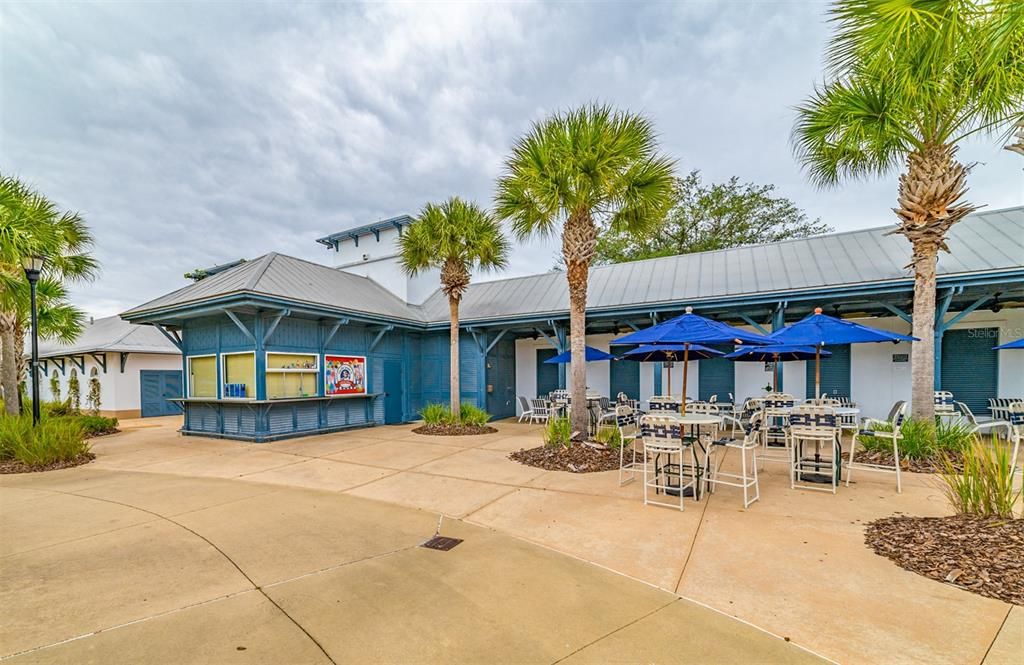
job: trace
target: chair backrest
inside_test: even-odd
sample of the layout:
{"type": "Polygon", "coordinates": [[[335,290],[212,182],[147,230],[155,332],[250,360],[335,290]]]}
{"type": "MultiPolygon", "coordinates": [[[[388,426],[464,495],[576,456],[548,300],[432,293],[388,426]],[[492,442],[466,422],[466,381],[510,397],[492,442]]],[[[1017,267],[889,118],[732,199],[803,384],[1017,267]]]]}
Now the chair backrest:
{"type": "Polygon", "coordinates": [[[743,426],[746,442],[760,441],[760,433],[759,431],[762,427],[764,416],[763,412],[758,411],[752,415],[748,423],[743,426]]]}
{"type": "Polygon", "coordinates": [[[527,412],[531,410],[531,405],[529,400],[524,396],[518,396],[517,398],[520,406],[523,412],[527,412]]]}
{"type": "Polygon", "coordinates": [[[741,411],[741,418],[749,418],[754,414],[763,411],[764,405],[764,400],[761,398],[750,397],[745,401],[741,411]]]}
{"type": "Polygon", "coordinates": [[[616,397],[616,402],[617,404],[621,403],[625,403],[630,398],[623,392],[619,392],[616,397]]]}
{"type": "Polygon", "coordinates": [[[1015,432],[1019,435],[1024,432],[1024,402],[1011,402],[1006,408],[1007,414],[1007,419],[1015,432]]]}
{"type": "Polygon", "coordinates": [[[954,397],[952,393],[948,391],[934,391],[934,402],[935,410],[940,411],[952,411],[954,408],[954,397]]]}
{"type": "Polygon", "coordinates": [[[602,411],[606,411],[610,409],[610,402],[609,398],[603,396],[599,398],[598,402],[602,411]]]}
{"type": "Polygon", "coordinates": [[[564,401],[568,400],[569,396],[569,391],[562,389],[557,389],[550,392],[549,396],[552,401],[564,401]]]}
{"type": "Polygon", "coordinates": [[[708,402],[713,404],[717,402],[718,398],[717,394],[712,394],[708,400],[708,402]]]}
{"type": "Polygon", "coordinates": [[[639,422],[640,432],[645,448],[660,447],[680,447],[682,442],[680,427],[675,418],[654,414],[648,414],[641,417],[639,422]]]}
{"type": "Polygon", "coordinates": [[[535,398],[529,401],[533,412],[539,415],[543,415],[548,413],[548,405],[547,401],[541,398],[535,398]]]}
{"type": "Polygon", "coordinates": [[[888,415],[887,421],[892,425],[893,431],[898,433],[904,423],[907,409],[907,402],[903,400],[895,402],[888,415]]]}
{"type": "Polygon", "coordinates": [[[976,426],[978,424],[975,416],[969,406],[962,402],[957,401],[955,404],[960,413],[972,426],[976,426]]]}
{"type": "Polygon", "coordinates": [[[681,403],[673,396],[663,396],[652,396],[649,400],[649,407],[651,412],[660,411],[679,411],[681,408],[681,403]]]}
{"type": "Polygon", "coordinates": [[[841,400],[833,398],[822,397],[824,398],[814,398],[806,400],[804,404],[818,406],[841,406],[842,404],[841,400]]]}
{"type": "Polygon", "coordinates": [[[711,414],[717,414],[720,412],[720,408],[715,404],[707,402],[696,402],[687,405],[687,411],[692,413],[711,414]]]}
{"type": "Polygon", "coordinates": [[[790,430],[792,436],[822,438],[835,435],[839,425],[839,421],[833,409],[827,406],[801,405],[793,408],[788,419],[790,430]]]}
{"type": "Polygon", "coordinates": [[[639,433],[638,416],[634,409],[626,405],[618,405],[615,410],[616,425],[619,431],[621,439],[624,440],[629,437],[634,437],[639,433]]]}
{"type": "Polygon", "coordinates": [[[794,395],[784,393],[769,393],[763,397],[763,407],[766,409],[786,409],[794,406],[796,402],[794,395]]]}

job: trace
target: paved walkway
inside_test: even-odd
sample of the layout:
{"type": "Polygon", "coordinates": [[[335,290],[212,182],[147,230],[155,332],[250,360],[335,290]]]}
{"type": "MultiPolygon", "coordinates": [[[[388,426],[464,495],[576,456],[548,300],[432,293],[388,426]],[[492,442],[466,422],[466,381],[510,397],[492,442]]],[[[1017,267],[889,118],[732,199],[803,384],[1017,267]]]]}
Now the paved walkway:
{"type": "Polygon", "coordinates": [[[1022,610],[902,571],[863,546],[862,523],[891,513],[942,514],[946,507],[937,490],[919,476],[897,496],[888,478],[867,475],[837,496],[789,490],[780,469],[764,474],[761,501],[744,512],[737,491],[726,488],[684,512],[642,507],[637,483],[619,489],[613,473],[576,475],[523,467],[506,459],[508,451],[538,444],[536,428],[504,422],[495,436],[444,438],[415,436],[408,426],[376,428],[257,446],[176,435],[173,418],[125,422],[125,432],[96,441],[97,461],[80,469],[0,479],[5,535],[0,604],[18,619],[0,628],[0,651],[26,661],[87,660],[138,653],[138,659],[203,660],[242,645],[248,659],[297,660],[458,661],[628,661],[775,662],[810,658],[794,644],[841,662],[1013,663],[1024,632],[1022,610]],[[416,548],[436,527],[437,513],[449,516],[442,531],[467,541],[447,554],[416,548]],[[197,634],[185,655],[171,650],[181,631],[197,634]],[[730,615],[792,641],[788,643],[725,616],[730,615]],[[95,635],[42,650],[38,648],[104,629],[95,635]]]}

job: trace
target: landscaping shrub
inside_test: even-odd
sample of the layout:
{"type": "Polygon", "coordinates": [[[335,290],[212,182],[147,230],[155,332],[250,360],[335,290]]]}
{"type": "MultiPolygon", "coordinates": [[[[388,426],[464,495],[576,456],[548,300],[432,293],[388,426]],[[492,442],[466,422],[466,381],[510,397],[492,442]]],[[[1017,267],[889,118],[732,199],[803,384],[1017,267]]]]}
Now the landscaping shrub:
{"type": "MultiPolygon", "coordinates": [[[[901,458],[916,460],[935,459],[942,453],[960,453],[970,446],[975,437],[968,427],[961,423],[941,423],[937,425],[929,421],[906,419],[901,429],[902,438],[899,442],[901,458]]],[[[857,440],[868,451],[892,451],[892,445],[890,440],[878,437],[864,437],[857,440]]],[[[875,431],[891,431],[891,426],[883,423],[875,427],[875,431]]]]}
{"type": "Polygon", "coordinates": [[[424,406],[419,413],[426,425],[441,425],[451,423],[452,418],[450,410],[447,405],[438,403],[431,403],[424,406]]]}
{"type": "Polygon", "coordinates": [[[15,460],[29,466],[36,467],[46,466],[58,462],[67,462],[75,460],[89,452],[89,444],[85,441],[83,426],[73,418],[46,418],[34,427],[31,416],[0,416],[0,461],[8,461],[15,460]]]}
{"type": "Polygon", "coordinates": [[[545,446],[554,447],[571,445],[571,436],[572,432],[570,420],[566,417],[553,417],[548,420],[543,433],[543,439],[545,446]]]}
{"type": "Polygon", "coordinates": [[[1013,470],[1011,466],[1011,446],[996,438],[991,446],[976,437],[973,442],[962,451],[963,472],[959,473],[948,453],[939,453],[944,470],[942,475],[943,491],[957,512],[961,514],[985,517],[1012,518],[1014,505],[1021,492],[1013,490],[1013,470]]]}
{"type": "MultiPolygon", "coordinates": [[[[41,405],[41,411],[44,417],[47,416],[64,416],[71,415],[72,411],[70,402],[70,398],[62,401],[44,402],[41,405]]],[[[29,410],[31,408],[29,404],[29,410]]]]}
{"type": "Polygon", "coordinates": [[[102,435],[117,432],[118,418],[111,418],[95,415],[81,415],[79,416],[68,416],[66,419],[75,421],[82,427],[84,435],[88,437],[102,435]]]}
{"type": "Polygon", "coordinates": [[[603,444],[616,449],[622,445],[621,437],[617,427],[606,425],[601,425],[598,429],[595,435],[596,441],[603,444]]]}
{"type": "Polygon", "coordinates": [[[490,414],[484,410],[470,403],[462,403],[460,409],[460,416],[461,424],[469,426],[480,427],[486,426],[490,419],[490,414]]]}

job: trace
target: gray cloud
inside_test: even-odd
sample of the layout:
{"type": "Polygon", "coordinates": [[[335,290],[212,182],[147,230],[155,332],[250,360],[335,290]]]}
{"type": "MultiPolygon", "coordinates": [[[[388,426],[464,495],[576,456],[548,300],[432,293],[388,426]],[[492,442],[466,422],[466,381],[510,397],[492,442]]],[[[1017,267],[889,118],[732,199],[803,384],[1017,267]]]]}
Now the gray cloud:
{"type": "MultiPolygon", "coordinates": [[[[96,316],[116,312],[178,287],[186,270],[273,250],[322,261],[328,256],[312,239],[348,225],[418,209],[427,201],[458,193],[488,203],[504,157],[514,138],[547,112],[598,99],[648,114],[657,123],[664,150],[679,160],[680,171],[698,168],[715,181],[737,175],[746,180],[773,183],[810,213],[841,229],[889,223],[896,177],[820,192],[806,183],[790,153],[791,110],[821,76],[821,55],[828,35],[823,4],[683,2],[638,6],[621,4],[511,4],[269,5],[217,4],[2,5],[0,16],[0,167],[37,185],[63,206],[81,211],[96,232],[104,273],[98,283],[74,290],[77,301],[96,316]]],[[[978,163],[971,175],[971,199],[997,208],[1024,201],[1020,159],[986,139],[967,145],[961,157],[978,163]]],[[[518,248],[509,274],[532,273],[552,266],[556,243],[535,241],[518,248]]]]}

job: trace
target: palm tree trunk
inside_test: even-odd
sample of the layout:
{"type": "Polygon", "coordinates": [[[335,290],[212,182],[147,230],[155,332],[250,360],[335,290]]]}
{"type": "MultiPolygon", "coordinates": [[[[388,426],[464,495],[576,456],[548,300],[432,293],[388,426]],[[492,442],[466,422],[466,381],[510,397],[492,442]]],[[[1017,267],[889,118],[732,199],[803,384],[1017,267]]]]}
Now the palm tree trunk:
{"type": "Polygon", "coordinates": [[[457,423],[460,414],[460,376],[459,345],[459,298],[449,296],[450,320],[450,410],[457,423]]]}
{"type": "Polygon", "coordinates": [[[912,387],[911,412],[914,418],[929,421],[934,419],[935,359],[935,327],[936,265],[939,250],[949,251],[944,239],[950,227],[977,208],[960,200],[966,192],[966,168],[955,159],[956,146],[930,144],[908,155],[906,172],[900,176],[898,206],[895,211],[900,220],[896,232],[904,234],[913,245],[912,266],[915,275],[912,329],[917,341],[912,344],[912,387]]]}
{"type": "Polygon", "coordinates": [[[588,405],[586,401],[586,370],[585,347],[586,325],[586,303],[588,287],[589,267],[596,248],[597,232],[588,210],[571,215],[567,220],[563,232],[563,257],[566,263],[570,306],[570,385],[571,407],[570,416],[572,432],[579,438],[586,438],[589,424],[588,405]]]}
{"type": "Polygon", "coordinates": [[[14,327],[14,315],[3,311],[0,315],[0,354],[0,383],[3,387],[5,412],[9,415],[17,415],[20,409],[18,385],[17,359],[20,354],[16,351],[14,327]]]}

